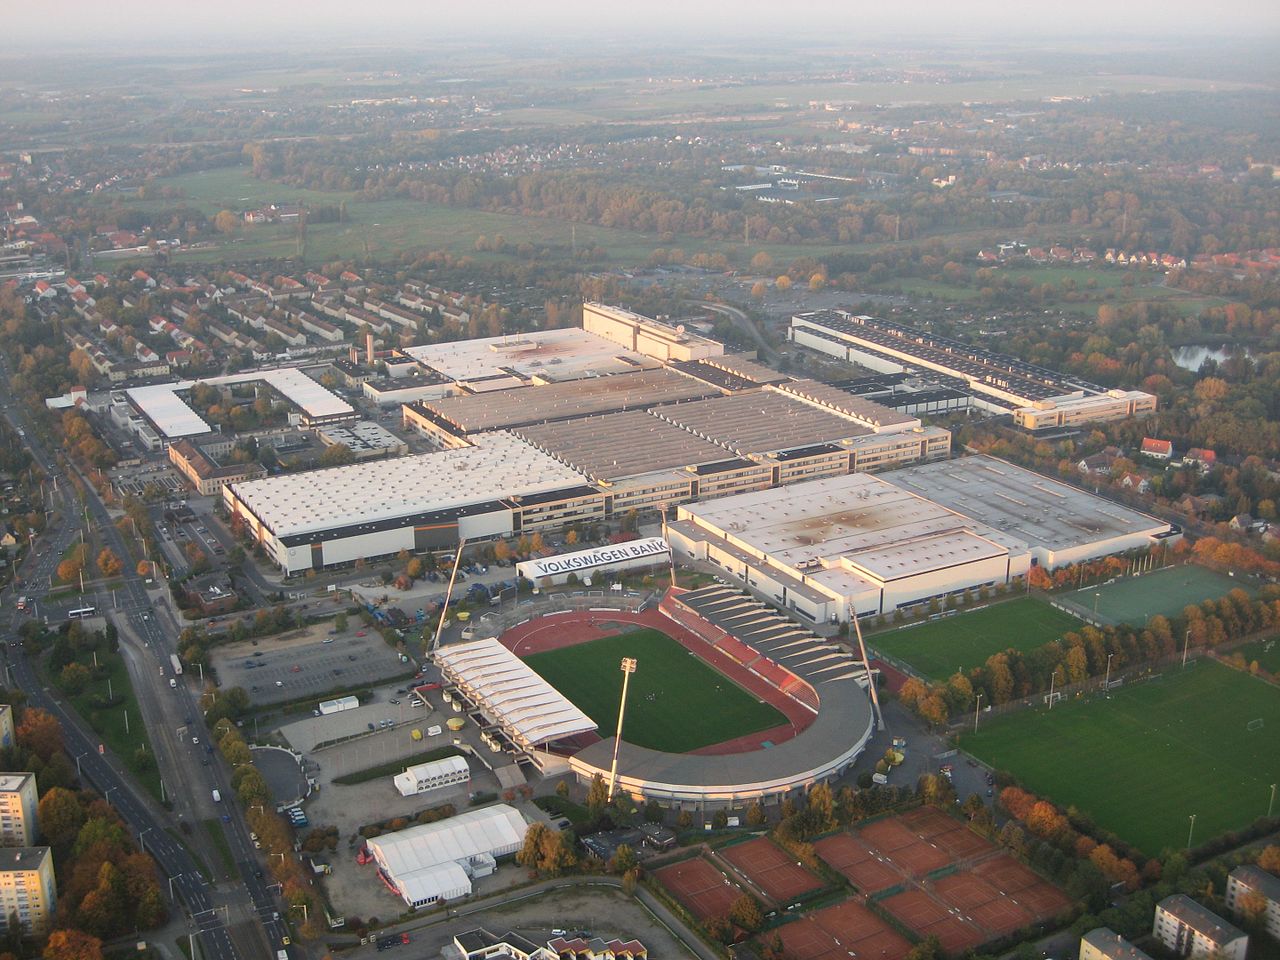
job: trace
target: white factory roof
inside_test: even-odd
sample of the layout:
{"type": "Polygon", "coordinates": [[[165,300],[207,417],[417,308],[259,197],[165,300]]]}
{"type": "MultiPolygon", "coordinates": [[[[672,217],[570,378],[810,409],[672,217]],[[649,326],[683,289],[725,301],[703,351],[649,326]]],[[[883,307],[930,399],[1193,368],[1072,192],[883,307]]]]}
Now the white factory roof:
{"type": "Polygon", "coordinates": [[[353,407],[295,367],[257,371],[193,380],[131,388],[125,392],[140,411],[152,421],[164,436],[172,439],[208,432],[212,429],[177,393],[190,390],[199,382],[217,386],[260,381],[268,383],[282,396],[310,417],[315,419],[353,414],[353,407]]]}
{"type": "Polygon", "coordinates": [[[383,867],[400,882],[405,882],[416,874],[483,854],[502,853],[521,844],[528,826],[518,810],[506,804],[498,804],[467,812],[446,820],[410,828],[370,839],[367,844],[374,849],[383,867]]]}
{"type": "Polygon", "coordinates": [[[883,474],[884,481],[966,515],[1003,535],[1056,551],[1140,533],[1156,534],[1170,529],[1166,522],[1031,471],[988,456],[974,456],[909,467],[883,474]]]}
{"type": "MultiPolygon", "coordinates": [[[[658,365],[651,360],[580,328],[566,328],[496,337],[410,347],[403,351],[432,369],[453,380],[467,381],[493,377],[509,377],[513,371],[527,377],[542,375],[558,380],[593,374],[613,373],[658,365]]],[[[520,382],[509,380],[504,387],[520,382]]]]}
{"type": "Polygon", "coordinates": [[[586,482],[581,474],[502,430],[475,437],[471,446],[388,460],[375,461],[233,484],[234,494],[279,537],[309,533],[467,505],[501,498],[553,490],[586,482]]]}
{"type": "Polygon", "coordinates": [[[436,653],[436,660],[477,703],[482,712],[524,742],[535,745],[594,731],[598,725],[513,653],[495,639],[489,638],[445,646],[436,653]]]}

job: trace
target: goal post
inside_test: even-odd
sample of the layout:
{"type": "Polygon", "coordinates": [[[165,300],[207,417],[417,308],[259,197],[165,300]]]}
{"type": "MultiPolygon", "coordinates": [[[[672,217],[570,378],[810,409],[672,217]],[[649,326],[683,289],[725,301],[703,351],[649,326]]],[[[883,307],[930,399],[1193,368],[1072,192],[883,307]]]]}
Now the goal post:
{"type": "Polygon", "coordinates": [[[1250,732],[1262,729],[1264,725],[1264,721],[1262,717],[1248,722],[1245,729],[1250,732]]]}

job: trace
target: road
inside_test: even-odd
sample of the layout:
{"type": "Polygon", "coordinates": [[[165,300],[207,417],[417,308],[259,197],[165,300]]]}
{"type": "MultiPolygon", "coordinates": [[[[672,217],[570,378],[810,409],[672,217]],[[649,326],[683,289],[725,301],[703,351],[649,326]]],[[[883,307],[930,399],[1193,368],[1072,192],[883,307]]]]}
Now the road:
{"type": "MultiPolygon", "coordinates": [[[[277,906],[257,858],[241,811],[230,799],[229,773],[218,756],[200,752],[209,741],[197,700],[198,694],[186,681],[171,690],[166,673],[169,654],[175,652],[178,629],[164,583],[153,584],[151,592],[134,570],[126,569],[112,612],[143,717],[153,741],[162,780],[171,786],[178,821],[191,822],[193,845],[198,845],[199,820],[227,816],[223,826],[240,876],[222,890],[206,884],[189,852],[169,834],[176,820],[135,784],[112,754],[99,755],[97,737],[83,727],[78,716],[41,685],[21,646],[5,647],[10,681],[28,692],[30,703],[51,711],[62,723],[66,748],[76,761],[79,774],[99,789],[143,843],[169,879],[171,895],[186,903],[205,958],[220,960],[270,956],[280,944],[286,928],[277,918],[277,906]],[[211,790],[216,789],[229,801],[215,806],[211,790]]],[[[0,410],[15,429],[24,428],[25,442],[33,459],[49,478],[59,477],[58,465],[31,430],[15,400],[0,397],[0,410]]],[[[123,559],[131,556],[110,514],[87,483],[86,516],[105,544],[123,559]]],[[[56,544],[68,545],[77,533],[75,525],[64,525],[41,555],[28,558],[22,569],[30,596],[43,596],[35,571],[56,562],[56,544]]],[[[0,380],[7,382],[7,364],[0,360],[0,380]]],[[[70,501],[65,481],[58,495],[70,501]]],[[[212,870],[217,858],[206,856],[212,870]]]]}

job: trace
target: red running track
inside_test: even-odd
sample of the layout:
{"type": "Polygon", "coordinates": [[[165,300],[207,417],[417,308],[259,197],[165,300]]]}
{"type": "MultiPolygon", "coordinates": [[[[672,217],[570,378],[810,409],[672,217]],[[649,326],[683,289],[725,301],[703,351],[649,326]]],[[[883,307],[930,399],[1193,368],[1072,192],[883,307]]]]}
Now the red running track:
{"type": "Polygon", "coordinates": [[[786,724],[698,749],[692,753],[702,755],[721,755],[750,752],[762,749],[765,743],[777,744],[793,738],[809,726],[816,717],[813,713],[723,653],[682,625],[657,610],[648,610],[638,613],[620,610],[557,613],[538,617],[507,630],[498,640],[521,658],[618,634],[633,626],[654,629],[671,637],[750,693],[778,709],[788,719],[786,724]]]}

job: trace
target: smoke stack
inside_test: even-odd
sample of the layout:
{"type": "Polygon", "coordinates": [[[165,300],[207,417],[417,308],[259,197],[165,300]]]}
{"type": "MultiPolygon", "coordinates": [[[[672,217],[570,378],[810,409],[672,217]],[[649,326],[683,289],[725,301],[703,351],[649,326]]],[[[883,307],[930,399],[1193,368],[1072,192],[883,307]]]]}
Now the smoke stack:
{"type": "Polygon", "coordinates": [[[366,341],[367,363],[371,368],[375,365],[374,335],[371,331],[366,334],[366,341]]]}

